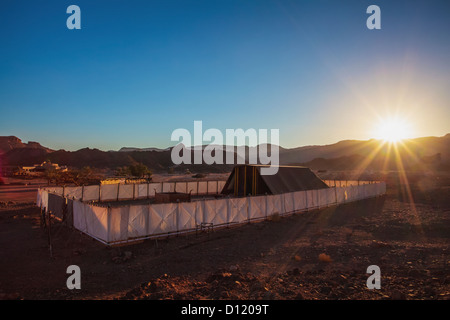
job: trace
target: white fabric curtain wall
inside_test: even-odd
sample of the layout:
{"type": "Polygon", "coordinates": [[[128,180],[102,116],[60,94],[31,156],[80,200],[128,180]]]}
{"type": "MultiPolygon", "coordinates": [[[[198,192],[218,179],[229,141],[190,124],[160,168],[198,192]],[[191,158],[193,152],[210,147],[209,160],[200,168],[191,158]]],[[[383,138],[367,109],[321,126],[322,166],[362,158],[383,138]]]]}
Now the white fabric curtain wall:
{"type": "Polygon", "coordinates": [[[220,194],[221,192],[222,191],[224,186],[225,186],[226,182],[227,181],[219,181],[217,182],[218,184],[218,190],[220,194]]]}
{"type": "Polygon", "coordinates": [[[199,182],[198,183],[198,194],[207,194],[207,183],[209,182],[205,181],[201,181],[199,182]]]}
{"type": "Polygon", "coordinates": [[[306,196],[308,209],[310,209],[318,207],[318,197],[317,190],[307,190],[306,192],[306,196]]]}
{"type": "Polygon", "coordinates": [[[149,186],[149,195],[150,197],[154,197],[155,195],[155,193],[161,193],[162,191],[162,187],[161,183],[150,183],[149,186]]]}
{"type": "Polygon", "coordinates": [[[307,208],[306,201],[306,191],[298,191],[300,192],[295,192],[293,193],[294,199],[294,205],[295,211],[299,211],[304,210],[307,208]]]}
{"type": "Polygon", "coordinates": [[[208,181],[207,184],[207,193],[210,194],[217,194],[218,192],[218,186],[217,181],[208,181]]]}
{"type": "Polygon", "coordinates": [[[267,215],[269,216],[275,214],[283,214],[282,199],[280,195],[268,195],[267,198],[267,207],[266,205],[267,211],[267,215]]]}
{"type": "Polygon", "coordinates": [[[187,188],[186,192],[191,194],[194,195],[198,193],[197,186],[197,182],[188,182],[187,184],[187,188]]]}
{"type": "MultiPolygon", "coordinates": [[[[116,208],[111,208],[109,213],[108,222],[108,241],[111,242],[127,240],[128,238],[129,211],[129,207],[120,207],[116,208]]],[[[147,233],[149,232],[147,229],[147,233]]]]}
{"type": "Polygon", "coordinates": [[[228,215],[228,199],[220,199],[218,200],[209,200],[203,201],[203,222],[207,223],[211,223],[214,225],[221,225],[227,223],[228,215]]]}
{"type": "Polygon", "coordinates": [[[175,203],[169,203],[165,204],[158,204],[149,206],[149,221],[148,225],[149,229],[149,234],[156,234],[163,233],[176,232],[177,230],[176,218],[177,204],[175,203]]]}
{"type": "Polygon", "coordinates": [[[123,184],[119,185],[119,200],[126,200],[133,199],[134,194],[133,193],[134,189],[134,185],[132,184],[123,184]]]}
{"type": "Polygon", "coordinates": [[[266,205],[267,201],[266,200],[266,196],[256,196],[254,197],[250,197],[249,200],[249,210],[248,208],[249,214],[249,220],[265,218],[266,216],[266,205]]]}
{"type": "Polygon", "coordinates": [[[80,187],[65,187],[64,190],[64,197],[66,197],[70,199],[81,199],[82,191],[80,187]]]}
{"type": "Polygon", "coordinates": [[[46,207],[48,206],[44,205],[43,197],[46,192],[44,189],[38,189],[37,192],[36,201],[36,205],[41,208],[46,207]]]}
{"type": "Polygon", "coordinates": [[[162,192],[175,192],[175,183],[173,182],[163,182],[162,185],[162,192]]]}
{"type": "Polygon", "coordinates": [[[129,209],[128,218],[127,239],[147,236],[147,230],[149,215],[149,209],[148,205],[141,205],[137,206],[132,206],[128,207],[129,209]]]}
{"type": "Polygon", "coordinates": [[[75,200],[73,203],[73,219],[74,227],[79,230],[91,236],[99,239],[103,241],[108,241],[108,234],[109,230],[108,221],[108,209],[106,208],[91,206],[75,200]]]}
{"type": "MultiPolygon", "coordinates": [[[[263,219],[273,214],[277,213],[281,215],[311,209],[373,197],[385,193],[386,187],[385,182],[380,182],[325,189],[302,191],[276,195],[257,196],[240,198],[227,198],[215,200],[202,200],[190,202],[144,205],[134,205],[109,209],[77,201],[73,201],[73,223],[75,228],[101,241],[107,242],[126,241],[132,239],[191,230],[195,230],[196,226],[202,223],[211,223],[215,226],[231,223],[244,223],[250,220],[263,219]]],[[[151,186],[146,184],[139,185],[119,185],[119,194],[123,197],[133,197],[133,192],[136,197],[146,197],[151,186]]],[[[117,185],[103,185],[101,191],[101,199],[117,199],[117,185]]],[[[48,189],[38,189],[36,201],[37,205],[43,207],[48,208],[48,189]]],[[[98,195],[98,186],[84,187],[83,197],[94,200],[98,195]]],[[[74,195],[78,192],[76,188],[64,188],[65,195],[74,195]]],[[[184,183],[185,188],[197,188],[197,182],[184,183]]],[[[198,183],[200,191],[205,190],[207,185],[198,183]]],[[[180,190],[178,185],[175,189],[180,190]]]]}
{"type": "Polygon", "coordinates": [[[175,192],[182,193],[187,193],[187,182],[177,182],[175,186],[175,192]]]}
{"type": "Polygon", "coordinates": [[[282,198],[284,202],[283,214],[291,213],[295,211],[294,194],[294,192],[290,192],[292,193],[288,193],[282,194],[282,198]]]}
{"type": "Polygon", "coordinates": [[[179,205],[178,210],[178,224],[177,226],[178,230],[185,230],[194,229],[198,223],[199,224],[200,224],[202,220],[197,217],[197,206],[200,202],[196,201],[194,202],[182,202],[177,205],[179,205]]]}
{"type": "Polygon", "coordinates": [[[232,223],[240,223],[244,222],[248,220],[247,211],[248,199],[246,198],[230,198],[228,203],[229,207],[229,222],[232,223]]]}
{"type": "Polygon", "coordinates": [[[82,186],[82,200],[85,201],[91,201],[98,200],[99,198],[99,186],[97,185],[92,185],[90,186],[84,186],[84,189],[82,186]]]}
{"type": "Polygon", "coordinates": [[[137,192],[135,192],[136,198],[147,198],[148,196],[149,185],[147,184],[139,184],[134,188],[137,188],[137,192]]]}
{"type": "Polygon", "coordinates": [[[119,185],[117,184],[111,184],[107,185],[102,185],[101,188],[101,201],[110,201],[117,200],[118,194],[118,189],[119,185]]]}

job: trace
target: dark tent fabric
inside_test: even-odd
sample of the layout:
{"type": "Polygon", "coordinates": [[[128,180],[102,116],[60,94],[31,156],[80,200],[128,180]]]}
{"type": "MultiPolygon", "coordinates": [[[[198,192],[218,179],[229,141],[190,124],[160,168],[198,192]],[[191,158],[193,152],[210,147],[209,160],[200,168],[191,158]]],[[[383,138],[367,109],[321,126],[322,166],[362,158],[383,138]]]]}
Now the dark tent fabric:
{"type": "Polygon", "coordinates": [[[235,167],[229,177],[221,193],[235,196],[277,194],[299,191],[328,188],[329,187],[307,167],[293,166],[279,166],[277,174],[271,175],[261,175],[260,169],[269,166],[257,165],[241,165],[235,167]]]}
{"type": "Polygon", "coordinates": [[[48,210],[53,216],[57,217],[63,221],[67,223],[67,225],[72,226],[73,224],[73,200],[54,194],[50,193],[48,195],[48,210]]]}
{"type": "Polygon", "coordinates": [[[65,203],[65,199],[61,196],[55,194],[49,193],[48,196],[48,211],[55,216],[61,219],[63,218],[63,212],[65,203]]]}

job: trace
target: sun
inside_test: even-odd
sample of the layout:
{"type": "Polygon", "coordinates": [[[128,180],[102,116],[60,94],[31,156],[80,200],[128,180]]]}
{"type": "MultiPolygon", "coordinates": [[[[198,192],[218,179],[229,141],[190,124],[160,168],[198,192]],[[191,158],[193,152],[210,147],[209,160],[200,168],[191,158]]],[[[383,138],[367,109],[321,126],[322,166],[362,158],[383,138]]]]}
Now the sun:
{"type": "Polygon", "coordinates": [[[406,120],[398,118],[391,118],[385,119],[380,120],[376,130],[376,138],[381,139],[387,142],[396,143],[401,141],[410,137],[411,131],[410,125],[406,120]]]}

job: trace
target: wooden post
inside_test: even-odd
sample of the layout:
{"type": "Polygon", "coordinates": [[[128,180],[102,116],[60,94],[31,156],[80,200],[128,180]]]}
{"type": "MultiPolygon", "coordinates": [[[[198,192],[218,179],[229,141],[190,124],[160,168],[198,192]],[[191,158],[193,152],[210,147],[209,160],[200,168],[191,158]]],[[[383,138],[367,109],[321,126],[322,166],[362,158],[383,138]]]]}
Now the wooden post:
{"type": "Polygon", "coordinates": [[[268,214],[268,200],[267,191],[265,194],[265,220],[267,220],[268,214]]]}
{"type": "Polygon", "coordinates": [[[48,240],[50,255],[50,257],[53,257],[52,250],[51,232],[51,215],[50,211],[47,211],[48,229],[47,227],[48,235],[48,240]]]}
{"type": "Polygon", "coordinates": [[[40,225],[41,227],[45,227],[45,211],[42,210],[42,207],[40,207],[40,225]]]}
{"type": "Polygon", "coordinates": [[[337,204],[338,203],[337,196],[337,189],[336,184],[334,188],[335,190],[335,203],[337,204]]]}
{"type": "Polygon", "coordinates": [[[308,200],[308,192],[307,194],[308,190],[306,190],[305,192],[305,196],[306,208],[307,213],[309,211],[308,200]]]}
{"type": "Polygon", "coordinates": [[[179,223],[180,207],[180,201],[181,200],[177,199],[177,204],[176,217],[176,221],[177,237],[179,234],[179,223]]]}

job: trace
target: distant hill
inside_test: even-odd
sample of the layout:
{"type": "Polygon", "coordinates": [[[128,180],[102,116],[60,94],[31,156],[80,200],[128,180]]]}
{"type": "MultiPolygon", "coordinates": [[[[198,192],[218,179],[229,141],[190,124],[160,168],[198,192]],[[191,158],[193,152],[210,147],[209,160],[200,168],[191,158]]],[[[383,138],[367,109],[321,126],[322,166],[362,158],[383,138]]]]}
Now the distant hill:
{"type": "MultiPolygon", "coordinates": [[[[290,149],[286,149],[280,152],[280,162],[285,164],[290,163],[303,163],[311,161],[317,158],[322,158],[327,159],[355,155],[366,157],[370,155],[379,148],[380,144],[379,140],[372,139],[367,141],[351,140],[341,141],[331,145],[315,146],[308,146],[290,149]]],[[[405,152],[405,158],[415,156],[420,158],[426,156],[431,156],[440,153],[443,159],[450,159],[450,133],[442,137],[426,137],[406,140],[399,144],[399,152],[405,152]]],[[[386,143],[378,152],[378,155],[387,154],[390,145],[386,143]]]]}
{"type": "Polygon", "coordinates": [[[22,140],[14,136],[0,136],[0,154],[6,153],[12,150],[17,149],[36,149],[43,150],[47,152],[51,152],[54,151],[48,148],[44,147],[37,142],[30,141],[27,143],[23,143],[22,140]]]}
{"type": "MultiPolygon", "coordinates": [[[[394,147],[374,139],[366,141],[352,140],[341,141],[334,144],[319,146],[308,146],[289,149],[279,147],[280,164],[297,164],[305,165],[318,170],[351,170],[357,168],[362,168],[395,170],[399,167],[398,158],[402,158],[401,165],[406,169],[419,169],[424,167],[445,168],[450,164],[450,133],[442,137],[426,137],[406,140],[394,147]]],[[[108,151],[86,148],[75,151],[60,150],[56,151],[46,148],[35,142],[24,143],[16,137],[0,137],[0,149],[3,153],[0,157],[2,165],[32,165],[46,160],[63,165],[80,168],[87,166],[99,168],[114,168],[142,163],[156,172],[165,171],[174,165],[171,159],[171,148],[164,149],[150,148],[122,148],[118,151],[108,151]]],[[[233,165],[182,165],[177,166],[178,171],[188,169],[192,172],[225,172],[231,170],[233,165]]],[[[194,150],[184,147],[185,152],[190,152],[192,160],[194,150]]],[[[223,159],[226,159],[227,151],[222,147],[223,159]]],[[[235,150],[234,158],[236,163],[237,155],[235,150]]],[[[250,148],[246,147],[247,152],[254,147],[250,148]]],[[[268,145],[269,151],[272,146],[268,145]]]]}
{"type": "Polygon", "coordinates": [[[118,151],[121,152],[125,152],[142,151],[156,151],[160,152],[167,151],[171,148],[162,149],[156,148],[143,148],[127,147],[123,147],[118,151]]]}
{"type": "MultiPolygon", "coordinates": [[[[362,170],[366,169],[379,170],[398,170],[402,168],[410,170],[450,170],[450,134],[442,137],[429,137],[407,140],[394,146],[387,143],[381,145],[379,141],[373,140],[362,142],[356,142],[352,145],[347,142],[346,144],[338,143],[330,146],[329,151],[324,148],[309,150],[307,153],[298,151],[298,156],[297,160],[308,160],[290,162],[290,164],[302,165],[307,166],[315,170],[362,170]],[[321,155],[323,157],[315,157],[321,155]]],[[[292,153],[282,160],[287,161],[293,161],[292,153]]]]}

